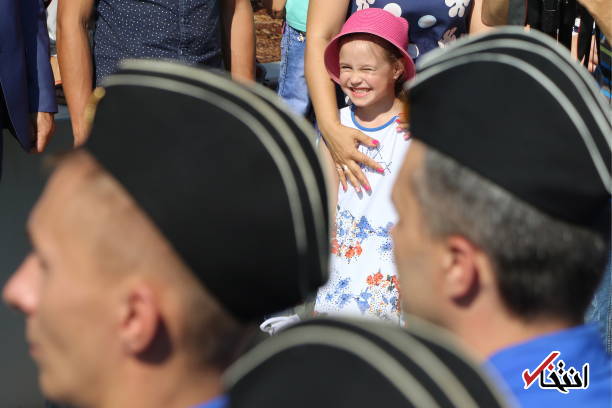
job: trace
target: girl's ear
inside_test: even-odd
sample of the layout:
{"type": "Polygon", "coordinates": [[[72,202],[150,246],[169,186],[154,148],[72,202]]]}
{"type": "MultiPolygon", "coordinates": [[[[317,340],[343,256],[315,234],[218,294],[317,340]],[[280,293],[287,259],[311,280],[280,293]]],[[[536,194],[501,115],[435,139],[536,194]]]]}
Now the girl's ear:
{"type": "Polygon", "coordinates": [[[395,63],[393,76],[394,80],[396,80],[401,77],[404,72],[404,66],[401,60],[397,60],[395,63]]]}

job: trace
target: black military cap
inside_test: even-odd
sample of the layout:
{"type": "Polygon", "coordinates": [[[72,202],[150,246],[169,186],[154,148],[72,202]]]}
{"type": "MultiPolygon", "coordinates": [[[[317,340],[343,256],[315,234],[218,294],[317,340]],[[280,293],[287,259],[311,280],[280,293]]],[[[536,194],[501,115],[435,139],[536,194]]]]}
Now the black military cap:
{"type": "Polygon", "coordinates": [[[104,82],[105,96],[99,101],[87,149],[121,183],[160,230],[195,274],[228,311],[243,320],[254,319],[299,303],[327,280],[328,214],[326,188],[323,173],[313,142],[313,131],[305,122],[291,114],[276,100],[276,96],[256,85],[248,86],[238,84],[219,74],[174,63],[142,60],[125,62],[117,73],[104,82]]]}
{"type": "Polygon", "coordinates": [[[300,323],[265,341],[243,356],[226,372],[225,379],[229,392],[231,407],[305,408],[404,407],[455,407],[470,408],[479,407],[494,408],[506,405],[495,388],[477,366],[459,350],[446,332],[414,318],[410,318],[409,330],[404,330],[381,322],[331,319],[326,318],[300,323]]]}
{"type": "Polygon", "coordinates": [[[590,93],[596,99],[601,99],[603,103],[590,104],[589,108],[599,110],[593,115],[596,120],[610,114],[610,107],[595,83],[591,74],[586,69],[576,69],[576,62],[565,47],[561,47],[549,36],[535,29],[525,36],[525,27],[505,26],[482,35],[472,35],[452,43],[447,48],[438,48],[429,52],[419,60],[419,66],[421,70],[462,55],[478,52],[488,52],[492,50],[520,58],[525,58],[533,65],[554,78],[553,82],[569,84],[564,88],[569,92],[581,92],[590,93]]]}
{"type": "Polygon", "coordinates": [[[545,213],[557,219],[592,230],[609,237],[609,205],[612,182],[610,178],[612,133],[609,111],[583,67],[569,60],[566,50],[544,35],[515,28],[503,28],[490,34],[460,41],[444,50],[436,51],[419,63],[417,79],[407,85],[412,135],[429,146],[445,154],[545,213]]]}

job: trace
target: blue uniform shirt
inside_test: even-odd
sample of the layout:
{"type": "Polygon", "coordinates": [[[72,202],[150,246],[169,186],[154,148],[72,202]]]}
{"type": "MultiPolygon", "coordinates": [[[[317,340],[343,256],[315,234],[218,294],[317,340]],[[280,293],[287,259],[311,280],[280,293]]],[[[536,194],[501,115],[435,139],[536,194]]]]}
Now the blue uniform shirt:
{"type": "Polygon", "coordinates": [[[509,347],[498,352],[489,359],[488,364],[494,375],[501,378],[508,391],[521,407],[553,407],[557,408],[570,407],[597,407],[608,408],[612,407],[612,362],[605,350],[596,327],[589,325],[583,325],[542,336],[514,346],[509,347]],[[563,384],[574,383],[562,392],[555,384],[555,379],[563,388],[563,384]],[[578,389],[579,381],[583,383],[583,387],[578,389]],[[587,372],[585,376],[585,364],[588,364],[587,372]]]}
{"type": "Polygon", "coordinates": [[[226,408],[228,405],[228,400],[227,396],[220,396],[216,398],[205,403],[203,403],[191,408],[226,408]]]}

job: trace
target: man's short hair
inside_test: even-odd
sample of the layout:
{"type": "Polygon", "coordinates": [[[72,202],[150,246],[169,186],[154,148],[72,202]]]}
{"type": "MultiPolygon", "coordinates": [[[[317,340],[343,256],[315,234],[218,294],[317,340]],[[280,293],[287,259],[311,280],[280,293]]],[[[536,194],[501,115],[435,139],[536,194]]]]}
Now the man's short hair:
{"type": "Polygon", "coordinates": [[[601,278],[607,258],[606,245],[602,237],[591,231],[554,219],[531,206],[515,198],[507,192],[441,153],[428,147],[422,168],[413,174],[412,187],[424,217],[425,223],[433,236],[438,238],[456,234],[463,236],[483,250],[489,257],[496,274],[499,292],[503,301],[510,311],[525,319],[548,316],[561,317],[576,322],[580,322],[601,278]]]}
{"type": "Polygon", "coordinates": [[[252,325],[241,323],[228,312],[205,290],[196,283],[191,289],[191,293],[185,293],[189,296],[187,300],[188,312],[183,341],[187,349],[194,357],[194,364],[201,366],[211,368],[222,372],[239,357],[245,345],[250,339],[253,329],[252,325]]]}
{"type": "MultiPolygon", "coordinates": [[[[112,279],[126,276],[128,271],[133,273],[138,270],[147,274],[162,277],[172,285],[172,290],[180,292],[181,312],[183,316],[182,337],[177,341],[190,355],[195,366],[224,371],[238,356],[252,329],[251,325],[241,322],[228,312],[183,262],[178,254],[149,250],[150,241],[141,236],[136,239],[128,231],[140,230],[140,225],[148,216],[133,200],[116,179],[96,163],[85,174],[85,179],[72,203],[86,196],[87,203],[82,204],[80,208],[87,208],[87,212],[103,219],[104,227],[104,234],[94,233],[92,237],[100,264],[108,271],[116,270],[120,273],[108,274],[112,279]],[[169,260],[168,256],[176,257],[175,261],[169,260]],[[137,216],[136,212],[141,213],[142,217],[137,216]]],[[[82,160],[84,151],[77,150],[54,156],[46,164],[50,171],[68,162],[82,160]]],[[[168,340],[162,323],[157,346],[168,340]]],[[[168,241],[162,234],[161,239],[168,241]]]]}

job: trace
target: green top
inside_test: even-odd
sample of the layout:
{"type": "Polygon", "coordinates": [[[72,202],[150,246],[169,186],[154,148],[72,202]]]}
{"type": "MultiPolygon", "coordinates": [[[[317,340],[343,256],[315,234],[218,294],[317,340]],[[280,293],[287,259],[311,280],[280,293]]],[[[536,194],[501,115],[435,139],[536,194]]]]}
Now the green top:
{"type": "Polygon", "coordinates": [[[286,21],[288,25],[295,29],[299,31],[306,32],[306,27],[307,15],[309,0],[287,0],[285,5],[286,11],[286,21]]]}

